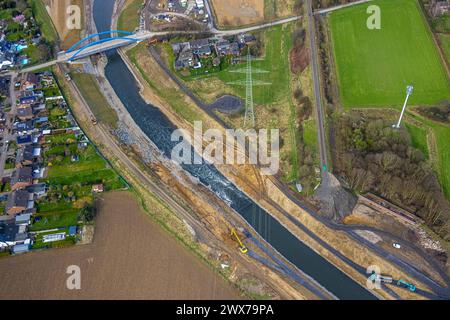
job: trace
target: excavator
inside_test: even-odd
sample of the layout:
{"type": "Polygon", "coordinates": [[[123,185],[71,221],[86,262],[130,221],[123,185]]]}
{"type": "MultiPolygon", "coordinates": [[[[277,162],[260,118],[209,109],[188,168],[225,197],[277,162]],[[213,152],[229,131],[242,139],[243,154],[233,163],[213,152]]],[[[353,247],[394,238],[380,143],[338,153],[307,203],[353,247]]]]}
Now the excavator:
{"type": "Polygon", "coordinates": [[[240,249],[241,253],[246,254],[248,252],[248,248],[243,244],[237,233],[235,228],[234,227],[231,231],[231,235],[235,237],[238,242],[240,246],[240,249]]]}
{"type": "Polygon", "coordinates": [[[412,292],[415,292],[416,290],[416,286],[410,283],[409,283],[402,279],[401,279],[397,281],[397,285],[402,287],[406,288],[412,292]]]}

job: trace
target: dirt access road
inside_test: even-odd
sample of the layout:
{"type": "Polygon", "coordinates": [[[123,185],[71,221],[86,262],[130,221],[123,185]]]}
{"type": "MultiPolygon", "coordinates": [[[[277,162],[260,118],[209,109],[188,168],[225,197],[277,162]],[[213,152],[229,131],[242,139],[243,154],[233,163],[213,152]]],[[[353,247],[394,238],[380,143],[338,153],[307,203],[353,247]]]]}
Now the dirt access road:
{"type": "Polygon", "coordinates": [[[0,299],[189,299],[237,299],[240,295],[217,275],[168,235],[157,225],[150,220],[139,206],[130,192],[112,192],[104,195],[100,203],[100,210],[93,244],[62,249],[56,249],[0,259],[0,299]],[[81,290],[73,291],[66,289],[66,268],[70,265],[78,265],[81,269],[81,290]]]}

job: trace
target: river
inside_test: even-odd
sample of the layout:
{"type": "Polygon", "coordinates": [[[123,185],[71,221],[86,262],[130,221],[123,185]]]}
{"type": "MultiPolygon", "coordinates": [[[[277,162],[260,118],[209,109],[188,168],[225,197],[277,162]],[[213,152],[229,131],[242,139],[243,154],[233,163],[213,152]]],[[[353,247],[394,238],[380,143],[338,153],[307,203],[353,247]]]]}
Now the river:
{"type": "MultiPolygon", "coordinates": [[[[247,221],[259,234],[287,259],[322,285],[340,299],[376,299],[372,294],[299,240],[269,214],[255,203],[235,186],[212,165],[204,164],[200,165],[184,165],[183,168],[209,188],[221,199],[227,203],[247,221]]],[[[121,58],[115,51],[107,52],[108,58],[108,63],[105,69],[105,74],[116,93],[136,123],[142,130],[156,145],[161,151],[170,156],[172,148],[177,143],[170,140],[171,135],[175,127],[165,115],[156,107],[145,102],[140,95],[138,86],[135,79],[121,58]]],[[[94,18],[98,32],[109,30],[111,25],[111,19],[115,0],[94,0],[94,18]]]]}

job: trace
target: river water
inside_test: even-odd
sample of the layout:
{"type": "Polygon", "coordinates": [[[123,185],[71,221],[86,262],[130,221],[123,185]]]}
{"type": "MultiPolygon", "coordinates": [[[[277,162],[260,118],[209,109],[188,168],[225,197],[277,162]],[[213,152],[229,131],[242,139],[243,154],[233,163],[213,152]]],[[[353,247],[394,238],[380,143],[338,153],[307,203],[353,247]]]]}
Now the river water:
{"type": "MultiPolygon", "coordinates": [[[[299,240],[284,227],[237,188],[212,165],[203,164],[201,165],[184,165],[183,168],[209,188],[221,199],[227,203],[236,211],[268,242],[287,259],[314,279],[340,299],[375,299],[373,295],[299,240]]],[[[121,58],[115,51],[107,52],[109,62],[105,69],[105,74],[116,93],[136,123],[142,130],[156,145],[161,151],[170,156],[172,148],[177,143],[169,140],[175,127],[165,115],[157,108],[145,102],[140,95],[138,86],[133,76],[121,58]]],[[[98,32],[109,30],[111,25],[111,18],[115,0],[94,0],[94,18],[98,32]]]]}

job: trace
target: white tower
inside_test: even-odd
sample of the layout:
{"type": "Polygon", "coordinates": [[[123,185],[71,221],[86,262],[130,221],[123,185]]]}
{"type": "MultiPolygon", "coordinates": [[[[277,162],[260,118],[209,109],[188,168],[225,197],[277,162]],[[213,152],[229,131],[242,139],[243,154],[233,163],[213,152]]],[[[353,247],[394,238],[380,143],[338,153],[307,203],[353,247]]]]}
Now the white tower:
{"type": "Polygon", "coordinates": [[[405,112],[407,104],[408,101],[413,92],[414,88],[412,85],[409,85],[407,88],[407,94],[403,107],[398,123],[395,125],[393,125],[394,128],[399,129],[405,112]]]}

